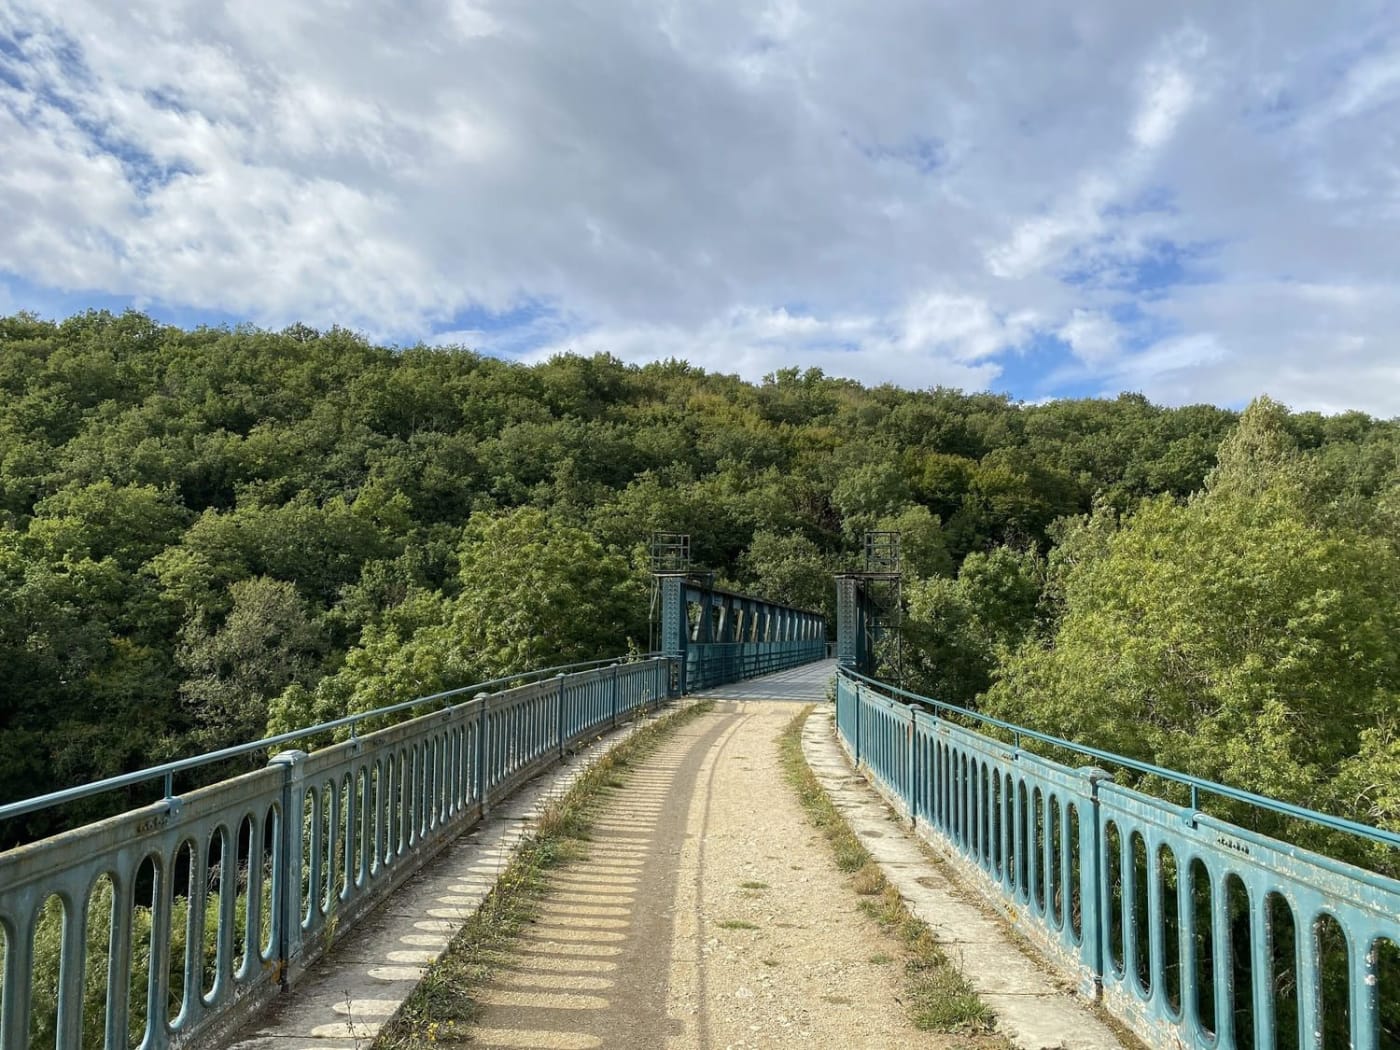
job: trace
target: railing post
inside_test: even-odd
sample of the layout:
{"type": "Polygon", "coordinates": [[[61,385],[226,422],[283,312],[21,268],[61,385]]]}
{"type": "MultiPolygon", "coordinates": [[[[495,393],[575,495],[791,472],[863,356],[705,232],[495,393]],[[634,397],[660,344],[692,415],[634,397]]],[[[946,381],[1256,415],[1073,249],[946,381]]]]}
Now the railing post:
{"type": "Polygon", "coordinates": [[[488,753],[487,738],[489,723],[488,712],[489,694],[483,691],[475,695],[480,702],[478,709],[478,728],[476,744],[476,792],[480,818],[484,819],[489,811],[487,760],[488,753]]]}
{"type": "Polygon", "coordinates": [[[619,664],[613,663],[611,670],[611,725],[615,729],[618,724],[619,702],[619,664]]]}
{"type": "Polygon", "coordinates": [[[919,765],[916,754],[917,733],[915,712],[911,706],[906,708],[908,719],[906,731],[907,768],[906,783],[908,787],[906,802],[911,825],[915,824],[917,819],[917,800],[919,796],[919,765]]]}
{"type": "Polygon", "coordinates": [[[856,768],[859,769],[862,756],[861,742],[863,717],[864,693],[864,686],[856,682],[854,689],[855,695],[854,712],[854,760],[856,768]]]}
{"type": "Polygon", "coordinates": [[[1094,1001],[1101,1001],[1105,968],[1104,909],[1112,906],[1111,887],[1106,886],[1102,844],[1103,828],[1099,783],[1113,778],[1107,771],[1096,767],[1084,767],[1078,771],[1087,778],[1090,809],[1088,828],[1081,827],[1080,841],[1081,891],[1081,932],[1090,972],[1088,986],[1081,991],[1094,1001]],[[1083,887],[1084,875],[1091,877],[1088,888],[1083,887]],[[1086,849],[1091,855],[1084,856],[1086,849]]]}
{"type": "Polygon", "coordinates": [[[558,709],[557,726],[557,749],[561,760],[565,754],[565,711],[566,675],[563,671],[555,675],[558,683],[557,698],[558,709]]]}
{"type": "Polygon", "coordinates": [[[281,855],[274,864],[271,903],[275,928],[274,939],[278,949],[279,981],[284,990],[288,987],[291,965],[302,955],[303,943],[300,900],[304,851],[305,775],[306,751],[288,750],[273,756],[268,765],[281,767],[283,771],[281,798],[282,816],[282,832],[278,846],[281,855]]]}

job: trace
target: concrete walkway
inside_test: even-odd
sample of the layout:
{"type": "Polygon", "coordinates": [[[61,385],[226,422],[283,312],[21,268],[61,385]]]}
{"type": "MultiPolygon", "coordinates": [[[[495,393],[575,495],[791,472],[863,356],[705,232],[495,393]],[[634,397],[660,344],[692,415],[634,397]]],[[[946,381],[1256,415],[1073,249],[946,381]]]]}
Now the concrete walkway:
{"type": "Polygon", "coordinates": [[[715,700],[769,701],[813,703],[827,700],[827,687],[835,671],[835,660],[825,660],[762,677],[718,687],[698,694],[699,698],[715,700]]]}
{"type": "Polygon", "coordinates": [[[486,1007],[470,1035],[470,1046],[630,1050],[776,1050],[799,1047],[875,1050],[944,1050],[1000,1044],[992,1039],[918,1031],[907,1016],[898,944],[861,912],[847,877],[836,868],[831,849],[811,824],[781,772],[776,740],[796,712],[789,701],[722,702],[713,712],[681,728],[610,794],[588,842],[587,857],[556,872],[537,918],[476,999],[486,1007]]]}

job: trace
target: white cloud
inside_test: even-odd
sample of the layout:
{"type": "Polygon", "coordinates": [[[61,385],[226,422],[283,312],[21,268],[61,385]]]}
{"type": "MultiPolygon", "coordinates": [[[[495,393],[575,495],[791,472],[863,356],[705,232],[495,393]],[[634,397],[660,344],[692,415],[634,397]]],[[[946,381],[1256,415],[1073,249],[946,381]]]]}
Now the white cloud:
{"type": "Polygon", "coordinates": [[[1390,382],[1400,289],[1400,25],[1391,14],[1315,4],[1077,5],[1072,12],[1035,7],[775,0],[763,4],[641,5],[623,0],[563,0],[548,12],[502,0],[247,0],[224,6],[208,0],[0,0],[0,269],[39,289],[102,293],[247,317],[261,323],[348,324],[390,340],[473,338],[508,354],[611,347],[637,360],[679,352],[720,369],[756,374],[791,363],[877,381],[998,383],[1011,353],[1022,376],[1056,335],[1071,347],[1079,367],[1015,391],[1027,398],[1134,383],[1154,397],[1235,401],[1267,387],[1299,404],[1400,413],[1400,384],[1390,382]],[[1319,307],[1318,289],[1357,291],[1347,307],[1319,307]],[[482,313],[521,318],[504,331],[482,313]]]}
{"type": "Polygon", "coordinates": [[[1194,33],[1172,38],[1162,47],[1169,57],[1149,61],[1141,72],[1136,109],[1131,115],[1124,145],[1078,175],[1071,189],[1047,211],[1021,221],[1009,239],[987,251],[987,269],[1000,278],[1021,278],[1045,268],[1060,265],[1074,251],[1089,256],[1133,255],[1141,250],[1134,223],[1121,213],[1152,176],[1152,156],[1168,144],[1197,94],[1195,85],[1181,64],[1185,60],[1199,62],[1206,47],[1194,33]]]}
{"type": "Polygon", "coordinates": [[[1351,117],[1377,106],[1394,102],[1400,95],[1400,51],[1392,51],[1360,61],[1348,71],[1341,90],[1332,107],[1334,114],[1338,117],[1351,117]]]}
{"type": "Polygon", "coordinates": [[[987,256],[987,267],[994,276],[1005,278],[1023,278],[1049,265],[1060,262],[1073,247],[1092,242],[1105,228],[1104,209],[1122,192],[1115,182],[1097,172],[1085,177],[1069,196],[1050,213],[1026,219],[1018,226],[1009,240],[991,249],[987,256]]]}
{"type": "Polygon", "coordinates": [[[1132,125],[1133,140],[1144,150],[1158,150],[1166,145],[1189,110],[1197,94],[1197,87],[1185,68],[1186,64],[1199,65],[1208,50],[1207,40],[1194,30],[1185,30],[1165,42],[1163,58],[1147,64],[1142,73],[1140,86],[1141,100],[1132,125]]]}
{"type": "Polygon", "coordinates": [[[1023,313],[1007,318],[997,316],[988,303],[970,296],[934,292],[919,296],[907,306],[902,316],[902,330],[896,342],[900,349],[913,353],[934,353],[961,362],[977,361],[1021,342],[1033,324],[1033,316],[1023,313]]]}
{"type": "Polygon", "coordinates": [[[1169,139],[1190,103],[1192,92],[1190,81],[1176,68],[1168,67],[1154,72],[1154,79],[1143,107],[1134,121],[1133,136],[1138,145],[1146,149],[1159,148],[1169,139]]]}
{"type": "Polygon", "coordinates": [[[1389,284],[1320,284],[1280,281],[1198,286],[1156,306],[1156,319],[1191,334],[1168,338],[1112,367],[1115,388],[1144,389],[1173,404],[1208,400],[1240,405],[1264,391],[1288,404],[1333,412],[1354,408],[1384,416],[1397,415],[1396,393],[1400,384],[1400,299],[1389,284]],[[1239,310],[1239,302],[1251,304],[1249,312],[1239,310]]]}
{"type": "Polygon", "coordinates": [[[1074,309],[1070,318],[1058,331],[1059,338],[1069,345],[1075,357],[1086,365],[1097,366],[1112,361],[1118,356],[1120,345],[1120,336],[1117,325],[1106,315],[1100,312],[1081,309],[1074,309]]]}
{"type": "Polygon", "coordinates": [[[461,38],[470,40],[474,38],[496,36],[501,30],[501,25],[486,6],[468,0],[451,0],[447,6],[448,19],[452,27],[461,38]]]}
{"type": "MultiPolygon", "coordinates": [[[[736,309],[695,329],[673,325],[607,325],[559,339],[524,355],[527,360],[543,360],[559,352],[610,353],[626,361],[638,362],[677,357],[716,371],[738,374],[753,380],[795,363],[872,383],[892,382],[916,388],[940,384],[982,389],[1000,374],[1000,365],[983,360],[992,348],[1018,343],[1026,329],[1024,319],[999,319],[983,303],[933,294],[919,298],[889,320],[873,316],[850,315],[825,317],[779,310],[736,309]]],[[[505,349],[487,333],[481,346],[505,349]]]]}

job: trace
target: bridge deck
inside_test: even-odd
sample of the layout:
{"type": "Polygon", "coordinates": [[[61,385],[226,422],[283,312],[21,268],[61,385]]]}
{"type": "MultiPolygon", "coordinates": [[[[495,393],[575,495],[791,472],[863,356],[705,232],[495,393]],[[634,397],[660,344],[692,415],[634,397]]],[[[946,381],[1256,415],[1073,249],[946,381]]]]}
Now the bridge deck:
{"type": "MultiPolygon", "coordinates": [[[[860,912],[853,891],[782,777],[775,740],[796,712],[790,703],[756,700],[722,707],[686,726],[629,776],[628,787],[614,792],[589,841],[587,858],[558,872],[540,915],[480,998],[486,1005],[472,1044],[487,1047],[603,1047],[633,1050],[783,1047],[939,1048],[953,1045],[975,1047],[986,1040],[919,1032],[904,1013],[897,944],[860,912]]],[[[795,679],[809,693],[818,675],[795,679]]],[[[798,687],[773,684],[787,700],[798,687]]],[[[714,690],[729,700],[733,690],[714,690]]]]}
{"type": "MultiPolygon", "coordinates": [[[[813,828],[782,774],[776,739],[801,702],[824,701],[831,661],[701,693],[720,702],[714,711],[680,728],[607,799],[583,859],[556,872],[538,917],[478,998],[483,1007],[471,1046],[696,1050],[714,1047],[1004,1047],[1001,1036],[946,1035],[915,1030],[904,1009],[899,947],[860,911],[848,877],[837,870],[825,839],[813,828]]],[[[362,1049],[484,894],[527,825],[533,801],[521,800],[500,820],[470,835],[337,946],[316,974],[234,1042],[242,1050],[362,1049]]],[[[838,806],[863,819],[861,837],[890,842],[904,837],[860,779],[819,758],[814,762],[825,779],[837,775],[838,806]],[[864,814],[849,792],[866,791],[864,814]]],[[[1007,1032],[1018,1046],[1058,1045],[1097,1050],[1114,1042],[1083,1037],[1093,1018],[1063,996],[1070,1021],[1007,1032]]],[[[536,798],[561,791],[574,772],[569,767],[532,789],[536,798]]],[[[895,864],[913,880],[926,863],[914,847],[895,864]]],[[[998,1006],[1004,1011],[1019,990],[1002,981],[998,1006]]],[[[983,943],[978,948],[1020,957],[1014,945],[983,943]]],[[[821,717],[821,732],[830,741],[829,719],[821,717]]]]}
{"type": "Polygon", "coordinates": [[[755,700],[812,703],[828,700],[828,686],[836,669],[835,660],[824,660],[789,670],[714,688],[696,694],[698,698],[718,700],[755,700]]]}

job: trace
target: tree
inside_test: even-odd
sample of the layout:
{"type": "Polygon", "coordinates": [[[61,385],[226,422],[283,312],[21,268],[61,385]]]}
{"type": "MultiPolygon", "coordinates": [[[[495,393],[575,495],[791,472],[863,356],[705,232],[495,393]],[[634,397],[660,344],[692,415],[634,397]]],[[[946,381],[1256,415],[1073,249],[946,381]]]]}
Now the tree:
{"type": "Polygon", "coordinates": [[[940,576],[912,580],[906,589],[908,605],[906,625],[908,668],[913,686],[942,701],[976,708],[1002,660],[1024,641],[1035,626],[1045,564],[1035,553],[1000,546],[987,553],[973,553],[966,558],[956,579],[940,576]]]}
{"type": "Polygon", "coordinates": [[[480,654],[481,665],[487,674],[506,674],[544,666],[618,654],[645,631],[645,598],[641,583],[622,557],[605,551],[593,536],[579,528],[559,524],[535,508],[523,508],[501,515],[473,514],[464,531],[459,557],[462,590],[453,603],[453,627],[460,632],[464,645],[480,654]]]}
{"type": "Polygon", "coordinates": [[[771,601],[807,609],[825,610],[829,622],[834,620],[834,574],[837,569],[835,559],[822,551],[813,541],[802,535],[758,532],[741,560],[743,578],[754,593],[771,601]]]}
{"type": "Polygon", "coordinates": [[[947,549],[944,531],[939,518],[922,505],[909,505],[899,512],[880,519],[876,524],[876,529],[899,532],[900,536],[902,570],[907,578],[920,579],[951,574],[954,569],[953,560],[947,549]]]}
{"type": "Polygon", "coordinates": [[[29,541],[43,550],[42,556],[51,559],[112,558],[125,569],[134,569],[178,539],[191,515],[180,505],[173,489],[159,489],[149,485],[117,485],[104,480],[91,484],[70,484],[37,503],[28,530],[29,541]]]}
{"type": "Polygon", "coordinates": [[[474,513],[463,531],[459,554],[461,591],[450,599],[419,590],[366,628],[359,645],[350,651],[342,668],[310,690],[301,684],[290,687],[272,706],[269,731],[279,732],[515,673],[625,653],[630,642],[645,630],[645,593],[641,582],[621,556],[607,552],[588,532],[556,522],[535,508],[521,508],[501,514],[474,513]]]}
{"type": "Polygon", "coordinates": [[[323,634],[309,616],[305,604],[292,584],[266,577],[255,577],[230,584],[230,610],[224,622],[211,630],[200,616],[185,626],[177,659],[189,675],[180,688],[181,697],[192,710],[199,727],[196,740],[209,751],[260,737],[268,721],[268,702],[293,683],[307,688],[316,682],[325,645],[323,634]]]}
{"type": "Polygon", "coordinates": [[[1393,641],[1400,624],[1400,558],[1389,541],[1325,520],[1311,502],[1296,447],[1288,440],[1278,406],[1261,400],[1244,414],[1204,492],[1184,505],[1164,497],[1146,502],[1113,533],[1099,536],[1064,573],[1063,619],[1049,643],[1029,642],[1009,661],[987,698],[987,710],[1073,739],[1316,808],[1355,812],[1371,803],[1347,797],[1341,776],[1364,751],[1389,755],[1386,731],[1400,697],[1400,662],[1393,641]]]}

